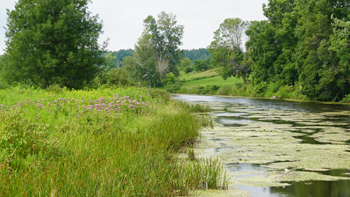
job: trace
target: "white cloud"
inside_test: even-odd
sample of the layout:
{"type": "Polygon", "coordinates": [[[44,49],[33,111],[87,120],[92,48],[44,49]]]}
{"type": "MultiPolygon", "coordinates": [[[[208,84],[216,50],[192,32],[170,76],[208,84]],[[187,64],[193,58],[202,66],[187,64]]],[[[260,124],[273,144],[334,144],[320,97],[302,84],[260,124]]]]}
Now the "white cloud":
{"type": "MultiPolygon", "coordinates": [[[[103,28],[104,34],[101,35],[100,40],[101,43],[108,38],[110,38],[108,49],[115,51],[121,49],[133,48],[138,38],[141,34],[143,29],[143,20],[149,15],[156,17],[162,11],[174,13],[177,16],[178,24],[184,25],[185,28],[182,48],[186,49],[199,48],[204,48],[208,46],[212,40],[213,33],[219,26],[225,18],[235,17],[239,17],[244,20],[265,20],[262,9],[262,4],[269,2],[266,0],[210,0],[126,0],[122,1],[118,0],[96,0],[88,7],[93,14],[99,14],[99,18],[103,21],[103,28]]],[[[1,9],[0,10],[0,26],[6,26],[6,8],[14,10],[15,0],[0,0],[1,9]]],[[[0,29],[0,55],[3,53],[1,49],[5,49],[5,29],[0,29]]]]}

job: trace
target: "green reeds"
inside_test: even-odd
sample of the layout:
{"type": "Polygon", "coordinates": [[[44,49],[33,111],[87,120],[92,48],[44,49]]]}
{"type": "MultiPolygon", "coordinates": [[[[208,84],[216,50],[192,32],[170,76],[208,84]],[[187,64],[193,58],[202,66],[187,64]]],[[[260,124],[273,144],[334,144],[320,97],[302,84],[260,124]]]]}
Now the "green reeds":
{"type": "Polygon", "coordinates": [[[223,173],[219,163],[213,160],[206,160],[189,163],[183,161],[179,163],[174,156],[179,150],[187,146],[192,146],[199,134],[198,130],[204,125],[210,124],[211,119],[206,116],[200,116],[190,113],[196,111],[177,101],[170,100],[168,94],[158,91],[152,91],[133,88],[104,89],[85,91],[71,91],[65,90],[57,91],[55,96],[51,90],[20,89],[0,90],[0,147],[0,196],[166,196],[187,195],[191,189],[200,188],[225,188],[223,173]],[[95,106],[89,109],[88,104],[95,106]]]}

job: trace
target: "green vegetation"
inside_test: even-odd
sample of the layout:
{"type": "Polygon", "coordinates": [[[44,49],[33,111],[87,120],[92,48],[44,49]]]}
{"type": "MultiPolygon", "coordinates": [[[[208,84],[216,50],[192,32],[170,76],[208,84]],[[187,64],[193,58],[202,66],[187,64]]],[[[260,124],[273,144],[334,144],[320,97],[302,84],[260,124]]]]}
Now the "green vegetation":
{"type": "Polygon", "coordinates": [[[106,68],[107,66],[107,70],[109,70],[113,68],[118,68],[122,66],[122,62],[125,57],[132,56],[135,51],[131,49],[126,49],[128,50],[122,49],[121,50],[112,52],[113,51],[104,53],[104,57],[106,58],[107,63],[106,68]]]}
{"type": "Polygon", "coordinates": [[[209,53],[207,49],[203,48],[198,48],[200,49],[183,50],[183,52],[182,57],[184,58],[188,58],[193,62],[195,60],[203,60],[209,58],[210,58],[211,54],[209,53]]]}
{"type": "Polygon", "coordinates": [[[169,14],[162,12],[158,16],[158,21],[152,16],[148,16],[144,21],[144,30],[135,47],[135,52],[132,57],[128,57],[123,60],[123,68],[126,69],[132,79],[135,80],[141,81],[142,85],[145,81],[150,87],[166,85],[161,83],[164,77],[171,72],[176,76],[180,75],[177,66],[180,60],[181,51],[178,46],[182,45],[181,40],[183,36],[183,31],[184,27],[181,25],[177,25],[176,16],[171,13],[169,14]]]}
{"type": "Polygon", "coordinates": [[[188,146],[192,146],[198,135],[198,128],[212,124],[208,116],[197,116],[190,113],[194,111],[208,111],[199,105],[190,106],[186,103],[170,100],[170,96],[165,92],[154,90],[145,90],[134,88],[101,89],[85,91],[79,90],[69,91],[65,89],[52,88],[46,91],[29,88],[14,87],[10,89],[0,90],[0,148],[0,196],[7,196],[19,195],[24,196],[52,195],[63,196],[75,195],[80,196],[163,196],[188,195],[191,189],[226,188],[226,179],[222,170],[222,166],[217,160],[202,160],[194,161],[179,159],[174,154],[188,146]]]}
{"type": "Polygon", "coordinates": [[[220,28],[214,32],[214,39],[208,47],[208,51],[212,53],[212,59],[211,63],[217,67],[220,74],[224,79],[226,79],[232,76],[237,77],[242,77],[244,84],[247,84],[247,76],[250,72],[250,66],[247,61],[244,54],[242,46],[242,38],[247,25],[247,23],[243,21],[239,18],[229,18],[224,20],[224,22],[220,24],[220,28]]]}
{"type": "Polygon", "coordinates": [[[250,38],[246,45],[248,57],[253,60],[251,77],[253,86],[261,86],[266,88],[270,83],[279,85],[279,87],[288,86],[299,89],[301,93],[311,100],[332,101],[340,101],[346,95],[350,93],[349,66],[348,51],[350,38],[348,32],[350,13],[348,1],[317,0],[305,1],[300,1],[289,0],[285,1],[269,1],[268,5],[263,6],[264,15],[269,19],[265,21],[252,21],[246,33],[250,38]]]}
{"type": "Polygon", "coordinates": [[[93,16],[87,9],[88,0],[80,0],[78,1],[68,0],[66,1],[20,1],[16,2],[15,9],[7,12],[8,18],[6,36],[6,51],[2,57],[2,61],[0,65],[1,73],[1,78],[10,84],[17,82],[30,85],[34,85],[45,88],[51,85],[56,84],[70,88],[82,88],[95,78],[99,71],[105,60],[101,55],[106,45],[100,47],[97,42],[99,35],[102,30],[102,24],[98,22],[98,16],[93,16]]]}
{"type": "Polygon", "coordinates": [[[183,82],[182,88],[190,88],[194,86],[205,85],[216,85],[220,86],[229,84],[233,84],[239,82],[241,82],[242,81],[236,78],[233,78],[233,77],[226,80],[222,79],[222,77],[218,76],[213,76],[215,77],[197,78],[192,79],[194,80],[183,82]]]}

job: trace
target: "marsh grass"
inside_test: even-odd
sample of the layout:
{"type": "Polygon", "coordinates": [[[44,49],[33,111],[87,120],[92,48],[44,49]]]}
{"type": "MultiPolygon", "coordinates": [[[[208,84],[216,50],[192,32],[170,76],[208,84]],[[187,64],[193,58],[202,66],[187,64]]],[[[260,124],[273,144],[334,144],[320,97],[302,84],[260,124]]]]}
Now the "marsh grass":
{"type": "Polygon", "coordinates": [[[71,90],[52,88],[48,91],[29,88],[14,88],[0,90],[0,196],[165,196],[188,195],[191,189],[225,188],[225,179],[221,164],[215,160],[203,160],[192,163],[177,159],[174,155],[184,148],[193,146],[199,134],[200,127],[212,124],[210,116],[196,115],[191,112],[206,111],[200,107],[190,107],[186,104],[171,100],[169,94],[156,90],[145,90],[134,88],[126,88],[87,90],[71,90]]]}

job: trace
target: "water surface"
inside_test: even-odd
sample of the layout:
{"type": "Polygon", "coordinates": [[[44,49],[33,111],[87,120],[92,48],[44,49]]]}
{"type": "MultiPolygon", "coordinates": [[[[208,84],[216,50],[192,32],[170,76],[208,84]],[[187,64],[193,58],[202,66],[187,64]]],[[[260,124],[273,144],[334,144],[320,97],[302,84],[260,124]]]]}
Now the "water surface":
{"type": "Polygon", "coordinates": [[[250,192],[250,196],[276,196],[280,197],[291,196],[315,196],[319,197],[340,196],[350,196],[350,105],[326,104],[314,102],[300,102],[281,100],[257,99],[211,96],[185,95],[174,95],[172,98],[188,102],[195,102],[210,105],[213,110],[212,114],[216,123],[215,128],[204,130],[202,134],[203,138],[196,151],[197,155],[206,157],[210,156],[222,159],[228,172],[232,176],[229,186],[250,192]]]}

